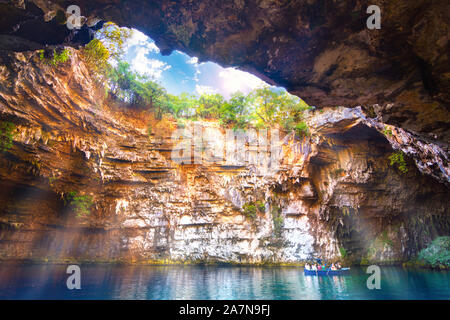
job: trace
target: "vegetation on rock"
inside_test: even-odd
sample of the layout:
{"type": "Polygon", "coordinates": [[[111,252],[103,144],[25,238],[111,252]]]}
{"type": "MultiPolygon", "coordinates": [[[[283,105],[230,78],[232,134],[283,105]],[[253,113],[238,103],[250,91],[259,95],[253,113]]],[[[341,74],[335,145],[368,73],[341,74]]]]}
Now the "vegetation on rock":
{"type": "Polygon", "coordinates": [[[13,141],[14,133],[16,128],[14,124],[12,122],[6,121],[2,121],[4,122],[0,122],[0,152],[4,152],[10,149],[13,145],[13,141]]]}
{"type": "Polygon", "coordinates": [[[40,50],[39,54],[40,60],[47,64],[54,66],[56,66],[62,63],[64,63],[68,61],[70,56],[70,52],[68,49],[64,48],[65,49],[55,49],[50,53],[49,53],[44,50],[40,50]]]}
{"type": "Polygon", "coordinates": [[[261,213],[261,214],[265,212],[265,205],[263,201],[257,200],[259,201],[254,201],[246,203],[243,206],[243,212],[246,217],[252,219],[252,220],[256,218],[257,214],[257,213],[261,213]]]}
{"type": "Polygon", "coordinates": [[[393,135],[392,131],[389,127],[385,126],[384,130],[382,131],[384,135],[388,136],[392,136],[393,135]]]}
{"type": "Polygon", "coordinates": [[[75,191],[70,191],[65,195],[64,199],[65,205],[71,208],[78,218],[89,215],[91,211],[90,210],[93,204],[92,197],[88,195],[80,195],[75,191]]]}
{"type": "Polygon", "coordinates": [[[347,254],[347,250],[343,247],[340,247],[339,249],[341,257],[344,258],[346,258],[347,254]]]}
{"type": "Polygon", "coordinates": [[[450,268],[450,236],[443,236],[435,239],[427,248],[423,249],[419,252],[418,259],[419,261],[424,263],[432,267],[439,267],[450,268]]]}
{"type": "Polygon", "coordinates": [[[394,247],[394,243],[392,239],[390,239],[386,230],[384,230],[381,235],[381,238],[380,238],[383,244],[387,245],[391,247],[394,247]]]}
{"type": "Polygon", "coordinates": [[[308,125],[303,121],[302,121],[298,123],[297,123],[294,128],[295,131],[298,136],[301,137],[309,136],[309,134],[310,134],[308,125]]]}
{"type": "Polygon", "coordinates": [[[402,151],[398,151],[396,152],[395,152],[389,156],[391,166],[396,166],[400,172],[404,174],[408,172],[408,170],[405,159],[404,158],[404,154],[402,151]]]}
{"type": "Polygon", "coordinates": [[[281,210],[278,206],[274,205],[271,212],[272,213],[273,227],[273,232],[274,236],[278,238],[281,237],[283,229],[284,223],[284,219],[281,210]]]}
{"type": "Polygon", "coordinates": [[[251,219],[255,219],[256,217],[256,210],[257,210],[255,205],[251,203],[247,203],[243,205],[243,212],[245,216],[251,219]]]}

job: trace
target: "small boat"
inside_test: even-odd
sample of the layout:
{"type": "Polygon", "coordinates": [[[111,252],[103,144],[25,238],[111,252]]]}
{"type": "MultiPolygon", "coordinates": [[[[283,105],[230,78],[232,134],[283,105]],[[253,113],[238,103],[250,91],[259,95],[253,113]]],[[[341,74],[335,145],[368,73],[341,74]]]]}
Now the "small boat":
{"type": "Polygon", "coordinates": [[[325,270],[310,270],[304,269],[304,274],[307,275],[311,275],[324,276],[328,275],[330,276],[345,275],[349,274],[349,272],[350,268],[340,268],[342,269],[334,270],[329,269],[325,270]]]}

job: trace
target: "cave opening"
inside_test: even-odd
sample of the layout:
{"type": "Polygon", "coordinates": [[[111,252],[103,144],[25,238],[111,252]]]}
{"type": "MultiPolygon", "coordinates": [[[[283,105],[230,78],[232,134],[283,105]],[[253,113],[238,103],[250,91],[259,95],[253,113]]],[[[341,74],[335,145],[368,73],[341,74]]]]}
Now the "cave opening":
{"type": "Polygon", "coordinates": [[[180,121],[191,119],[216,119],[225,127],[232,127],[240,129],[247,127],[260,127],[276,125],[287,131],[295,129],[306,134],[307,128],[303,120],[303,112],[311,109],[305,101],[287,92],[285,88],[270,85],[253,74],[231,67],[223,67],[211,61],[201,61],[196,57],[192,57],[178,50],[163,54],[152,39],[135,29],[122,28],[112,23],[102,23],[103,27],[96,31],[94,38],[82,51],[87,58],[92,60],[91,69],[97,69],[110,96],[131,107],[147,108],[154,113],[156,120],[161,120],[165,114],[180,121]]]}
{"type": "MultiPolygon", "coordinates": [[[[300,39],[289,37],[296,29],[266,29],[273,21],[258,18],[258,24],[239,31],[238,15],[225,33],[240,36],[227,38],[220,31],[205,32],[206,28],[216,28],[200,23],[190,30],[189,24],[168,18],[159,29],[153,26],[141,28],[148,34],[152,34],[160,45],[144,33],[105,22],[69,34],[58,15],[49,22],[35,24],[34,19],[15,27],[14,35],[37,39],[39,44],[26,50],[8,51],[8,43],[1,43],[0,74],[1,139],[2,187],[9,193],[1,197],[2,205],[14,201],[16,205],[0,212],[1,248],[6,258],[14,258],[19,249],[37,259],[62,259],[136,262],[149,264],[218,262],[259,264],[272,263],[299,265],[316,257],[358,265],[368,262],[401,262],[414,257],[435,238],[448,233],[448,190],[428,175],[440,170],[445,180],[446,157],[434,145],[425,147],[415,134],[383,122],[384,106],[355,106],[355,102],[383,101],[383,88],[391,87],[391,83],[378,82],[384,73],[364,65],[378,59],[373,51],[368,60],[362,44],[354,48],[341,38],[330,48],[314,38],[326,34],[326,19],[318,24],[298,23],[315,29],[297,33],[300,39]],[[235,146],[231,152],[223,147],[224,136],[213,132],[217,128],[230,134],[235,146]],[[186,133],[176,136],[171,133],[184,128],[191,130],[190,144],[185,148],[179,143],[186,133]],[[275,134],[258,134],[268,128],[281,131],[276,149],[271,143],[275,134]],[[267,174],[254,168],[261,163],[277,164],[276,169],[267,174]],[[328,104],[313,108],[300,98],[300,92],[316,103],[328,104]],[[59,37],[42,49],[48,35],[38,30],[53,30],[48,37],[59,37]],[[223,65],[185,54],[183,49],[223,65]],[[293,95],[284,88],[270,85],[268,78],[284,85],[293,95]],[[241,133],[246,133],[244,145],[237,144],[241,133]],[[226,159],[231,153],[233,162],[228,164],[226,159]],[[374,76],[366,82],[367,73],[374,76]],[[23,238],[27,244],[20,247],[23,238]]],[[[430,78],[432,64],[424,61],[430,78]]],[[[400,85],[390,96],[400,94],[403,89],[400,85]]],[[[363,43],[368,37],[357,37],[363,43]]],[[[132,25],[125,20],[119,25],[132,25]]]]}

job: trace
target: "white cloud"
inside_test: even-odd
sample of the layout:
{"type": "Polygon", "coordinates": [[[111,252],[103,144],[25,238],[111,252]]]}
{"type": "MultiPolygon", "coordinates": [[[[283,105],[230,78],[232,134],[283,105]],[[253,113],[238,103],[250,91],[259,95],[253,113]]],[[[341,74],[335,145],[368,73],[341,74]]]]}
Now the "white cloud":
{"type": "Polygon", "coordinates": [[[140,47],[137,51],[136,56],[131,62],[131,66],[133,70],[141,74],[147,75],[154,79],[158,79],[162,77],[162,72],[171,68],[171,66],[164,62],[156,59],[147,58],[147,54],[152,50],[147,47],[140,47]]]}
{"type": "Polygon", "coordinates": [[[171,68],[171,66],[164,62],[157,59],[148,58],[149,53],[159,53],[160,51],[156,45],[154,41],[141,32],[134,29],[132,35],[127,42],[127,46],[128,50],[134,46],[136,47],[135,52],[135,57],[131,61],[131,66],[133,70],[141,74],[149,76],[156,80],[161,78],[162,72],[171,68]]]}
{"type": "Polygon", "coordinates": [[[127,41],[127,46],[130,47],[137,45],[144,46],[149,39],[145,34],[136,30],[132,30],[132,34],[130,38],[127,41]]]}
{"type": "MultiPolygon", "coordinates": [[[[132,36],[127,42],[127,49],[134,54],[129,61],[133,70],[141,74],[147,75],[156,80],[162,80],[164,83],[164,71],[174,67],[179,67],[184,71],[180,73],[181,79],[177,80],[179,85],[186,86],[188,77],[195,86],[195,92],[198,94],[219,93],[228,99],[235,91],[240,91],[245,94],[257,88],[267,84],[264,81],[249,73],[232,68],[223,68],[216,64],[209,62],[205,62],[199,63],[198,57],[191,57],[175,49],[174,54],[178,54],[183,56],[184,65],[174,64],[173,66],[165,62],[160,60],[158,55],[160,52],[154,41],[141,32],[133,30],[132,36]]],[[[192,83],[188,86],[192,89],[192,83]]]]}
{"type": "Polygon", "coordinates": [[[197,83],[196,87],[196,91],[199,95],[206,94],[213,94],[218,92],[213,88],[209,86],[205,85],[198,85],[197,83]]]}
{"type": "Polygon", "coordinates": [[[237,91],[240,91],[246,94],[256,88],[266,85],[264,81],[253,75],[249,73],[232,68],[226,68],[219,72],[219,78],[221,78],[221,85],[223,93],[226,97],[237,91]]]}
{"type": "Polygon", "coordinates": [[[154,42],[154,41],[141,32],[133,29],[131,37],[127,40],[127,49],[129,49],[134,46],[144,47],[146,48],[151,52],[159,53],[160,51],[159,49],[154,42]]]}
{"type": "Polygon", "coordinates": [[[196,64],[198,63],[198,59],[197,57],[193,57],[188,60],[187,61],[188,64],[196,64]]]}
{"type": "Polygon", "coordinates": [[[199,82],[199,76],[201,73],[201,72],[198,68],[198,66],[195,71],[195,73],[193,79],[195,82],[199,82]]]}
{"type": "Polygon", "coordinates": [[[154,42],[149,42],[146,47],[151,51],[157,53],[161,52],[160,51],[159,49],[154,42]]]}

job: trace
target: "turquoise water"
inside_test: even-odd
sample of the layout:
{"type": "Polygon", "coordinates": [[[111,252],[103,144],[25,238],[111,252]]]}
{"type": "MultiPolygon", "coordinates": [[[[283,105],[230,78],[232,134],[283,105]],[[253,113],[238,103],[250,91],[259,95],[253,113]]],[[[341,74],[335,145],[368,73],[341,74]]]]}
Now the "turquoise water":
{"type": "Polygon", "coordinates": [[[381,290],[369,290],[366,286],[366,281],[369,275],[365,273],[365,269],[353,268],[349,276],[304,276],[302,268],[284,267],[173,266],[133,266],[81,265],[81,290],[68,290],[66,286],[67,276],[66,271],[67,265],[24,265],[0,264],[0,299],[450,299],[450,273],[427,270],[408,270],[398,267],[381,267],[381,290]]]}

